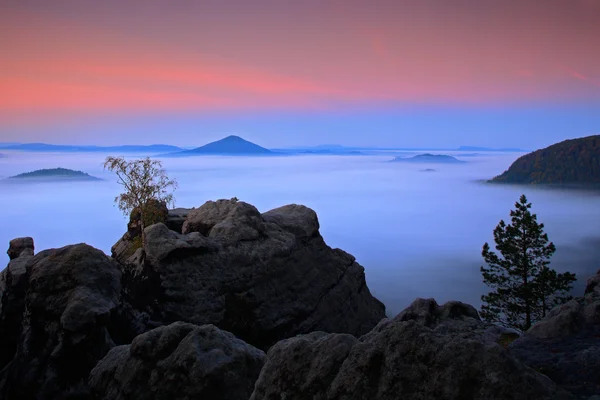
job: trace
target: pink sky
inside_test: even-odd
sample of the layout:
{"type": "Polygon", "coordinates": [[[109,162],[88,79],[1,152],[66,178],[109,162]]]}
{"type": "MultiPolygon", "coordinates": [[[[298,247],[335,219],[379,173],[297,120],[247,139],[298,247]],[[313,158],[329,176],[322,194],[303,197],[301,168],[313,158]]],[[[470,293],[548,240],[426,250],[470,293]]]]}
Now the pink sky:
{"type": "MultiPolygon", "coordinates": [[[[430,108],[432,115],[420,117],[425,123],[436,116],[438,106],[475,112],[454,118],[453,132],[465,131],[464,121],[477,119],[483,132],[494,125],[501,136],[523,137],[514,127],[542,138],[551,126],[556,137],[598,133],[597,114],[589,108],[600,103],[600,0],[312,0],[294,1],[272,0],[127,0],[3,0],[0,5],[0,141],[80,141],[80,130],[103,125],[101,132],[114,131],[124,119],[146,124],[140,131],[148,132],[149,116],[174,123],[190,116],[223,118],[210,129],[206,121],[182,122],[189,131],[218,136],[225,132],[273,132],[295,131],[306,117],[276,119],[285,113],[328,114],[334,121],[336,112],[377,112],[394,108],[410,116],[410,106],[430,108]],[[526,107],[578,107],[582,110],[563,125],[521,115],[509,123],[499,110],[499,117],[480,118],[477,108],[498,109],[526,107]],[[230,117],[269,114],[251,129],[245,120],[230,117]]],[[[334,128],[316,124],[312,130],[316,140],[336,129],[347,131],[348,127],[376,123],[392,135],[392,126],[403,126],[409,132],[416,129],[403,115],[387,122],[370,120],[366,113],[363,122],[340,121],[345,127],[334,128]]],[[[164,132],[156,128],[146,140],[163,141],[164,132]]],[[[440,127],[421,129],[443,135],[445,124],[440,120],[440,127]]],[[[564,118],[553,111],[547,112],[559,122],[564,118]]],[[[187,142],[188,133],[180,133],[179,141],[187,142]]]]}
{"type": "Polygon", "coordinates": [[[600,97],[600,2],[591,0],[505,0],[501,2],[429,0],[409,1],[314,1],[292,2],[270,1],[125,1],[23,1],[4,2],[0,9],[0,44],[3,56],[0,65],[0,111],[3,117],[25,117],[31,113],[83,113],[152,110],[276,109],[281,108],[319,109],[342,104],[377,104],[391,101],[472,104],[527,101],[577,101],[600,97]]]}

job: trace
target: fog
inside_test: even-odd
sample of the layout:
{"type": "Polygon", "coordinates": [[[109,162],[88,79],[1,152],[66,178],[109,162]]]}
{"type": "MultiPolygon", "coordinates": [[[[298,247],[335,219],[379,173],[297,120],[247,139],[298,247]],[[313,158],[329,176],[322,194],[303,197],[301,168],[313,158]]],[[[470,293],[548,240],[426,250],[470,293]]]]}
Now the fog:
{"type": "MultiPolygon", "coordinates": [[[[300,156],[257,158],[235,157],[204,157],[164,159],[163,163],[170,176],[178,180],[179,188],[175,193],[177,207],[198,207],[208,200],[237,197],[256,206],[261,212],[290,203],[304,204],[318,212],[322,236],[330,246],[340,248],[354,255],[365,268],[368,285],[374,295],[386,304],[388,315],[394,315],[417,297],[434,297],[439,303],[456,298],[479,307],[481,294],[487,292],[478,269],[482,265],[481,248],[485,241],[493,243],[492,231],[501,219],[509,220],[509,213],[520,194],[525,193],[557,249],[551,265],[559,271],[569,270],[578,274],[576,292],[581,293],[586,279],[600,267],[600,196],[596,193],[483,184],[477,180],[491,178],[506,169],[520,154],[486,154],[462,159],[469,162],[461,165],[433,165],[386,162],[391,156],[300,156]],[[436,172],[420,172],[427,168],[434,168],[436,172]]],[[[0,159],[0,179],[36,169],[63,167],[82,171],[107,180],[100,182],[69,182],[9,185],[0,183],[0,244],[7,248],[9,239],[22,236],[33,236],[37,252],[44,249],[85,242],[110,254],[110,248],[125,232],[127,219],[114,205],[114,198],[121,190],[113,175],[102,168],[104,154],[63,154],[7,153],[7,157],[0,159]]],[[[8,262],[7,254],[1,253],[0,266],[8,262]]]]}

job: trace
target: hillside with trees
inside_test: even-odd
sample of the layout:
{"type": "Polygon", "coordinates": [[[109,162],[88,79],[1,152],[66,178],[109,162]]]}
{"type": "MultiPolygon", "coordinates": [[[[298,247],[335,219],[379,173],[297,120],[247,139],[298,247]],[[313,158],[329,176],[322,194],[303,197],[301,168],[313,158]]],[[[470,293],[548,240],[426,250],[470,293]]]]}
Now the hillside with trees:
{"type": "Polygon", "coordinates": [[[588,186],[600,187],[600,135],[592,136],[564,141],[525,155],[516,160],[505,172],[491,180],[491,182],[527,184],[546,184],[588,186]]]}
{"type": "Polygon", "coordinates": [[[84,172],[63,168],[54,168],[50,169],[42,169],[19,174],[8,178],[10,180],[81,180],[92,181],[101,180],[101,179],[90,175],[84,172]]]}

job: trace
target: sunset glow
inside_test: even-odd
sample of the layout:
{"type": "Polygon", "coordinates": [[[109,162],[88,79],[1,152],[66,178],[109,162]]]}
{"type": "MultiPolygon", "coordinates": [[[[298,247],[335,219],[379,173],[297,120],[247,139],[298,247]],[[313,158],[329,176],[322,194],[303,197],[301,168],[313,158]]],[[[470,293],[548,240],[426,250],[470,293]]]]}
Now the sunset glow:
{"type": "Polygon", "coordinates": [[[585,104],[600,102],[600,2],[587,0],[511,0],[498,3],[461,0],[451,1],[323,1],[283,2],[271,0],[243,1],[72,1],[10,0],[0,5],[0,123],[6,128],[43,121],[59,114],[65,123],[72,117],[150,113],[262,112],[285,110],[294,112],[354,109],[373,109],[395,105],[502,106],[518,104],[585,104]]]}

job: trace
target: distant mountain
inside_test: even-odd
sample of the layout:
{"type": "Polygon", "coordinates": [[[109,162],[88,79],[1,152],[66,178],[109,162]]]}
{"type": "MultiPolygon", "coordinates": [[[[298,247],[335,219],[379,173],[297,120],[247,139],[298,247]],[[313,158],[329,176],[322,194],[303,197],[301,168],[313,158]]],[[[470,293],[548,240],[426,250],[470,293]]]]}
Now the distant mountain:
{"type": "Polygon", "coordinates": [[[43,182],[52,181],[100,181],[101,179],[90,175],[81,171],[77,171],[63,168],[56,168],[52,169],[42,169],[16,175],[5,179],[9,181],[19,181],[36,182],[45,181],[43,182]]]}
{"type": "Polygon", "coordinates": [[[272,152],[282,155],[340,155],[365,155],[368,154],[362,151],[346,149],[347,148],[334,149],[326,148],[320,149],[314,148],[309,149],[271,149],[272,152]]]}
{"type": "Polygon", "coordinates": [[[489,148],[485,147],[467,146],[460,146],[457,151],[486,151],[507,152],[525,152],[525,150],[517,148],[489,148]]]}
{"type": "Polygon", "coordinates": [[[276,153],[253,143],[245,140],[241,137],[232,135],[219,140],[194,149],[167,154],[164,156],[179,157],[195,156],[206,155],[272,155],[276,153]]]}
{"type": "Polygon", "coordinates": [[[457,157],[478,157],[482,155],[479,153],[463,153],[461,154],[456,154],[457,157]]]}
{"type": "Polygon", "coordinates": [[[0,154],[0,158],[3,158],[7,156],[1,153],[0,154]]]}
{"type": "Polygon", "coordinates": [[[411,157],[397,157],[390,161],[393,162],[397,162],[420,163],[427,163],[452,164],[465,163],[465,161],[458,160],[454,157],[447,155],[435,155],[428,153],[422,154],[411,157]]]}
{"type": "Polygon", "coordinates": [[[548,184],[555,185],[600,186],[600,135],[596,135],[577,139],[567,140],[527,154],[517,159],[505,172],[491,180],[491,182],[526,184],[548,184]]]}
{"type": "Polygon", "coordinates": [[[139,153],[147,152],[152,153],[174,152],[183,150],[181,147],[160,144],[148,145],[134,145],[112,146],[85,146],[63,145],[57,145],[41,143],[26,143],[24,144],[1,144],[0,149],[7,150],[13,150],[31,152],[103,152],[108,153],[112,152],[139,153]]]}

